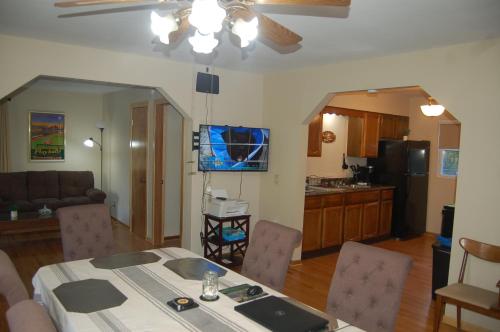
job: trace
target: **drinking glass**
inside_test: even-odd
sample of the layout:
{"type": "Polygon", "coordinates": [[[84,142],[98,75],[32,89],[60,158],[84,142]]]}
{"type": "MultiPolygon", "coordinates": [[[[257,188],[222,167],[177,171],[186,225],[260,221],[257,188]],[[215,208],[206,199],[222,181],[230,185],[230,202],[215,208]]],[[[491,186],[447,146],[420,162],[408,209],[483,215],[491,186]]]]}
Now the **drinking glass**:
{"type": "Polygon", "coordinates": [[[218,275],[216,272],[209,270],[204,273],[202,283],[202,297],[204,300],[211,301],[218,299],[218,275]]]}

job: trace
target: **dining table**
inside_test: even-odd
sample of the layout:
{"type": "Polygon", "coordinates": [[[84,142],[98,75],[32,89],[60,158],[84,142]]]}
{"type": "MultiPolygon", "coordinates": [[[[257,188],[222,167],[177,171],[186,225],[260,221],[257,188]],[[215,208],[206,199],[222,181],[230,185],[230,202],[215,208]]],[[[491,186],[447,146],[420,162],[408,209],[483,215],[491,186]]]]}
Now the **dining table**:
{"type": "MultiPolygon", "coordinates": [[[[235,272],[203,258],[195,253],[183,248],[167,247],[132,253],[119,254],[106,257],[65,262],[41,267],[33,277],[34,299],[45,307],[59,332],[117,331],[211,331],[270,331],[263,326],[234,310],[239,303],[230,297],[220,293],[218,301],[202,301],[200,297],[202,290],[202,283],[199,270],[185,271],[193,261],[210,266],[220,273],[218,280],[220,289],[246,284],[260,286],[265,293],[286,299],[285,295],[235,272]],[[177,297],[190,297],[200,306],[179,313],[166,303],[177,297]]],[[[362,330],[338,319],[333,319],[328,330],[332,331],[353,332],[362,330]]],[[[321,316],[326,314],[300,303],[299,305],[321,316]]]]}

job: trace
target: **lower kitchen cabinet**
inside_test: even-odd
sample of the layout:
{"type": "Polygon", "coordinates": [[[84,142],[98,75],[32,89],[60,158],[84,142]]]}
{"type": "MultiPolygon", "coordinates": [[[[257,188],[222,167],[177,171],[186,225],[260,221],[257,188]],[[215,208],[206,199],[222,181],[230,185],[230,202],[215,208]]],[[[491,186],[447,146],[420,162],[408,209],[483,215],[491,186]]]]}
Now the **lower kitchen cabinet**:
{"type": "Polygon", "coordinates": [[[323,209],[322,230],[322,246],[323,248],[335,246],[342,244],[343,236],[343,216],[344,210],[343,206],[338,206],[334,207],[326,207],[323,209]]]}
{"type": "Polygon", "coordinates": [[[347,241],[361,241],[389,235],[391,231],[392,217],[392,206],[393,190],[384,188],[377,190],[350,191],[343,193],[309,196],[305,196],[305,205],[303,225],[303,235],[302,252],[323,252],[319,249],[337,248],[347,241]]]}
{"type": "Polygon", "coordinates": [[[381,236],[388,235],[391,233],[392,217],[393,203],[392,199],[388,200],[382,200],[380,206],[380,217],[379,230],[378,235],[381,236]]]}
{"type": "Polygon", "coordinates": [[[345,206],[344,232],[344,241],[360,241],[362,238],[362,224],[363,208],[363,204],[356,204],[350,205],[345,206]]]}
{"type": "Polygon", "coordinates": [[[319,208],[314,209],[307,209],[304,211],[303,230],[302,251],[309,251],[316,250],[321,248],[322,219],[322,215],[323,209],[319,208]]]}
{"type": "Polygon", "coordinates": [[[379,203],[377,200],[376,202],[366,203],[363,206],[363,215],[362,236],[362,240],[373,238],[378,236],[379,220],[379,203]]]}

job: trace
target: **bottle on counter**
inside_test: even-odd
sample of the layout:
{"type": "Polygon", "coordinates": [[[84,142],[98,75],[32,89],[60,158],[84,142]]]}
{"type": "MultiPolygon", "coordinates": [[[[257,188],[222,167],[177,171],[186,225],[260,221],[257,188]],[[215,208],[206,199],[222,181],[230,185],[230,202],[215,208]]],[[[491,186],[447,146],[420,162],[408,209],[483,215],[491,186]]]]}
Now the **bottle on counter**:
{"type": "Polygon", "coordinates": [[[18,210],[17,206],[13,205],[10,208],[10,219],[13,220],[17,220],[18,218],[18,210]]]}

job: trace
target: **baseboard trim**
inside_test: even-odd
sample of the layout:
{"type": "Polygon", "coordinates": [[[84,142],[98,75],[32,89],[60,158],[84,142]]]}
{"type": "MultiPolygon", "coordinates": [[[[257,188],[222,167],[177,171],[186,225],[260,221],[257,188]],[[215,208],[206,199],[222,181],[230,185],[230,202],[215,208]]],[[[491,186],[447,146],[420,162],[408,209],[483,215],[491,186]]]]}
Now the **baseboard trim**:
{"type": "Polygon", "coordinates": [[[300,260],[292,260],[289,265],[291,266],[295,266],[303,264],[301,263],[303,262],[299,259],[300,260]]]}

